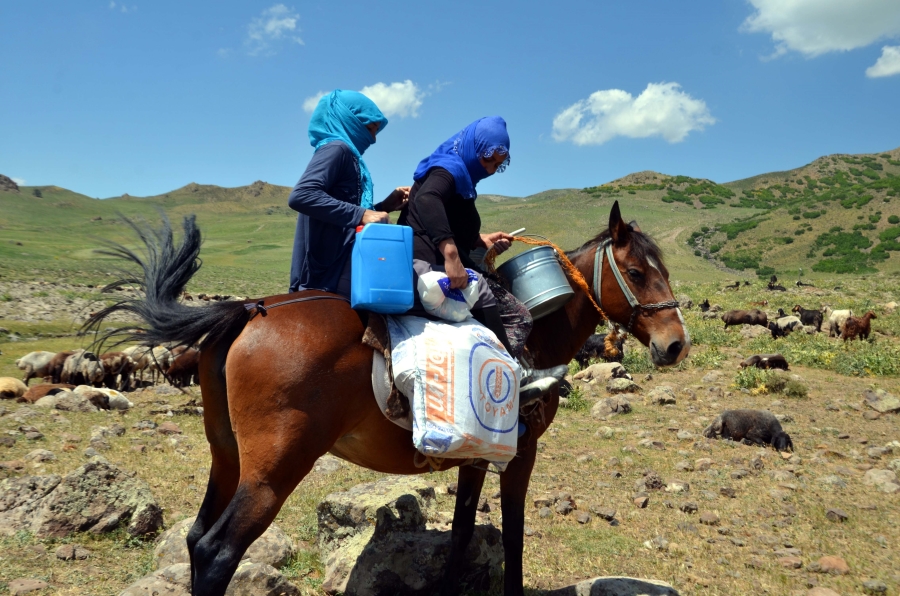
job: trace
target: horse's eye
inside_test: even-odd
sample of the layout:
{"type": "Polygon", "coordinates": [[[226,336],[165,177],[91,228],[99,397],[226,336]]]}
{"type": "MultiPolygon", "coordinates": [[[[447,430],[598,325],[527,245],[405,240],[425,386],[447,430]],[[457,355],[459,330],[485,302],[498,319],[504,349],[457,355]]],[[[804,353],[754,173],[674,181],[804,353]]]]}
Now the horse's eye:
{"type": "Polygon", "coordinates": [[[639,271],[635,269],[628,269],[627,274],[635,281],[641,281],[644,277],[642,273],[639,271]]]}

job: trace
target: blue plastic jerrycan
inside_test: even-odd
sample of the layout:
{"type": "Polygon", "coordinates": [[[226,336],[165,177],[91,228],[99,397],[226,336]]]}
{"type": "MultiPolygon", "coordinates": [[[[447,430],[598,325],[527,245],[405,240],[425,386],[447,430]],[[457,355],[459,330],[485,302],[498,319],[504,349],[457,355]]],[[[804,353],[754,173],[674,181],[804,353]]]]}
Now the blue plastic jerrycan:
{"type": "Polygon", "coordinates": [[[351,291],[351,307],[386,314],[398,314],[406,312],[413,306],[414,295],[412,262],[413,236],[411,227],[407,226],[373,223],[358,227],[352,254],[351,291]]]}

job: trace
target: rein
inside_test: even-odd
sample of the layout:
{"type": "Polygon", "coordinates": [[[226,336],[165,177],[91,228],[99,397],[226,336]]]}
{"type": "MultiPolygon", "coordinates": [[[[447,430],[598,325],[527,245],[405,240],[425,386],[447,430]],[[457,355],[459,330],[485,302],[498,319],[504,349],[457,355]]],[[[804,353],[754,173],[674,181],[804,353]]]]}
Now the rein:
{"type": "Polygon", "coordinates": [[[612,250],[612,239],[607,239],[596,247],[594,262],[594,293],[599,301],[602,302],[601,293],[601,277],[604,252],[610,263],[610,267],[619,286],[624,296],[632,308],[632,312],[628,324],[625,328],[629,333],[633,333],[632,328],[638,312],[660,310],[679,307],[679,303],[674,300],[641,305],[626,283],[616,263],[612,250]]]}
{"type": "Polygon", "coordinates": [[[332,299],[344,301],[349,303],[349,300],[339,295],[316,295],[297,298],[279,302],[266,306],[263,299],[255,303],[244,303],[244,308],[251,313],[250,317],[251,319],[258,314],[264,317],[268,315],[268,310],[274,308],[290,304],[316,300],[332,299]]]}

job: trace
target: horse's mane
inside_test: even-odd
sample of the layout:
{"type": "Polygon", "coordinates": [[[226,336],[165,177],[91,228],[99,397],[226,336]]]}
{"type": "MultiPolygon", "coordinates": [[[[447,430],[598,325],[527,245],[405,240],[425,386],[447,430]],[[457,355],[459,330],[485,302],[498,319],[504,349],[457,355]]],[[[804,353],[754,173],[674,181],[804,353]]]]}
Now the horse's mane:
{"type": "MultiPolygon", "coordinates": [[[[631,252],[635,258],[644,260],[649,257],[661,265],[663,264],[663,260],[662,251],[652,238],[642,232],[636,231],[632,231],[630,241],[631,252]]],[[[584,243],[581,247],[566,253],[569,258],[577,257],[581,252],[595,248],[597,244],[609,239],[611,236],[609,229],[604,229],[598,235],[584,243]]],[[[636,222],[632,221],[629,225],[633,228],[636,222]]]]}

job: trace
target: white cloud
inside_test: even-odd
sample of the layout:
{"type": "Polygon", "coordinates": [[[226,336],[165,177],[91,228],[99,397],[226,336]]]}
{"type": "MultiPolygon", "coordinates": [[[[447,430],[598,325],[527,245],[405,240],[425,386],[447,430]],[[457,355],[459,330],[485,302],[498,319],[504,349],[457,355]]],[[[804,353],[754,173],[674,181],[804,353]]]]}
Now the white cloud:
{"type": "Polygon", "coordinates": [[[26,180],[21,178],[11,177],[11,180],[17,184],[19,186],[23,186],[26,184],[26,180]]]}
{"type": "Polygon", "coordinates": [[[252,19],[248,27],[248,32],[244,44],[250,55],[270,55],[275,53],[274,47],[281,42],[291,42],[303,45],[303,41],[297,34],[300,30],[298,26],[299,14],[281,4],[276,4],[262,12],[261,16],[252,19]]]}
{"type": "Polygon", "coordinates": [[[115,1],[110,0],[109,7],[111,9],[115,9],[116,5],[115,1]]]}
{"type": "Polygon", "coordinates": [[[867,46],[880,40],[900,35],[900,2],[896,0],[748,0],[756,10],[742,25],[744,31],[770,33],[776,45],[775,56],[783,55],[789,51],[797,51],[808,57],[815,57],[832,51],[847,51],[867,46]]]}
{"type": "Polygon", "coordinates": [[[406,81],[387,84],[379,82],[373,85],[365,87],[359,91],[374,101],[385,115],[389,118],[394,116],[418,118],[418,109],[423,104],[422,100],[425,94],[415,83],[408,79],[406,81]]]}
{"type": "Polygon", "coordinates": [[[618,136],[637,138],[659,136],[671,143],[683,141],[690,131],[703,129],[707,125],[715,123],[704,101],[694,98],[683,92],[678,83],[650,83],[644,91],[636,98],[626,91],[615,89],[597,91],[561,111],[553,120],[553,138],[558,141],[570,141],[577,145],[600,145],[618,136]]]}
{"type": "MultiPolygon", "coordinates": [[[[374,101],[385,115],[389,118],[396,116],[401,118],[410,117],[414,118],[418,117],[418,110],[427,94],[420,89],[411,79],[406,81],[387,84],[380,82],[363,88],[359,91],[374,101]]],[[[312,113],[319,101],[327,92],[320,91],[314,95],[307,98],[303,104],[303,109],[307,112],[312,113]]]]}
{"type": "Polygon", "coordinates": [[[884,46],[882,49],[882,54],[873,66],[869,67],[866,71],[866,75],[871,78],[892,76],[900,73],[900,46],[884,46]]]}

